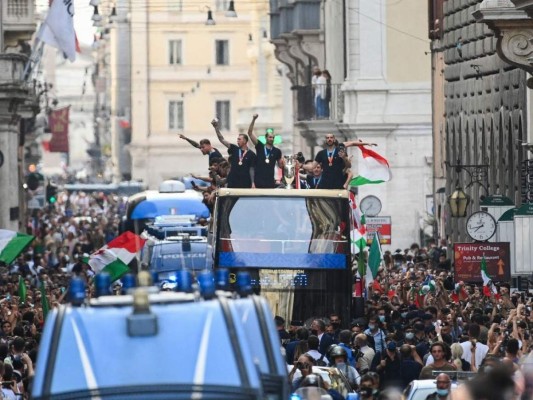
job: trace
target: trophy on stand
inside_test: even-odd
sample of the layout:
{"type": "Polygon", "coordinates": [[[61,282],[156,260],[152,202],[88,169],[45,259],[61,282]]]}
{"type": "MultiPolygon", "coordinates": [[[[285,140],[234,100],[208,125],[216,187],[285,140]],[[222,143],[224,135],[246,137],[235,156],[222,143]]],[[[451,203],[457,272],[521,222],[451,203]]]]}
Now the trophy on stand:
{"type": "Polygon", "coordinates": [[[286,185],[286,189],[292,189],[292,184],[295,178],[295,170],[296,166],[295,163],[295,159],[293,155],[289,156],[284,156],[285,160],[285,164],[283,168],[283,173],[286,185]]]}

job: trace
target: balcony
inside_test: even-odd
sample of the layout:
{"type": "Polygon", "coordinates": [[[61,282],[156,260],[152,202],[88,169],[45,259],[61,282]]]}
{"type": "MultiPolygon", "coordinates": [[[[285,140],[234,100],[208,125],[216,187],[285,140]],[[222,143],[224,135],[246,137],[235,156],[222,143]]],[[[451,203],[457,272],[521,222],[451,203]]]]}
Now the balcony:
{"type": "Polygon", "coordinates": [[[35,0],[1,0],[0,2],[2,9],[0,14],[2,18],[1,24],[4,32],[6,45],[15,45],[18,39],[26,40],[30,40],[32,35],[36,28],[35,5],[35,0]]]}
{"type": "Polygon", "coordinates": [[[295,86],[292,88],[295,92],[297,105],[296,110],[296,120],[300,122],[307,121],[328,121],[341,122],[344,114],[344,94],[341,89],[341,84],[331,84],[328,88],[315,88],[311,85],[299,86],[295,86]],[[320,95],[321,93],[326,95],[326,99],[322,99],[320,95]]]}

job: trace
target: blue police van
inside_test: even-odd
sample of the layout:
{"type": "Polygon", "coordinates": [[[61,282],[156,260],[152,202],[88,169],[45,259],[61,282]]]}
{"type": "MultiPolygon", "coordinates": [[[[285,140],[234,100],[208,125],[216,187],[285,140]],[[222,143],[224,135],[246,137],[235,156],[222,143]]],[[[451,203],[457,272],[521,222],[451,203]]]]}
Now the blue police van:
{"type": "Polygon", "coordinates": [[[96,287],[98,298],[85,300],[85,287],[82,280],[74,278],[69,288],[70,304],[51,311],[44,327],[32,390],[33,399],[229,399],[256,399],[281,400],[289,397],[286,367],[280,351],[280,342],[268,304],[262,298],[251,295],[250,277],[243,273],[238,277],[240,296],[223,290],[228,286],[228,273],[217,273],[216,280],[211,272],[200,273],[195,281],[189,271],[181,271],[177,292],[160,292],[153,286],[133,288],[123,280],[124,295],[108,295],[109,281],[97,274],[96,287]]]}

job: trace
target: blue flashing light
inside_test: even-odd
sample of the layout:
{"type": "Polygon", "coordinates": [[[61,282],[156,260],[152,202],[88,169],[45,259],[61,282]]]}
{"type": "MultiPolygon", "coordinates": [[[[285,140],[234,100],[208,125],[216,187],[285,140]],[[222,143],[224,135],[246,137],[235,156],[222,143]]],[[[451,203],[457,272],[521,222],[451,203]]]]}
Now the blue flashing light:
{"type": "Polygon", "coordinates": [[[229,270],[225,269],[217,269],[215,273],[215,281],[216,289],[221,290],[229,290],[229,281],[230,277],[229,270]]]}
{"type": "Polygon", "coordinates": [[[294,393],[290,396],[289,400],[302,400],[302,397],[298,394],[294,393]]]}
{"type": "Polygon", "coordinates": [[[96,297],[104,296],[109,295],[111,294],[110,290],[111,282],[111,278],[110,274],[103,272],[100,273],[95,276],[95,291],[96,297]]]}
{"type": "Polygon", "coordinates": [[[123,276],[121,280],[122,284],[122,294],[127,294],[128,290],[136,287],[136,282],[135,278],[133,274],[127,274],[123,276]]]}
{"type": "Polygon", "coordinates": [[[201,295],[205,298],[210,298],[214,297],[215,291],[215,282],[213,274],[209,271],[204,271],[199,273],[197,278],[200,290],[201,295]]]}
{"type": "Polygon", "coordinates": [[[85,283],[82,279],[77,277],[73,277],[69,286],[68,293],[69,299],[72,305],[77,306],[82,305],[85,299],[85,283]]]}
{"type": "Polygon", "coordinates": [[[180,270],[177,274],[177,288],[176,286],[177,291],[185,292],[188,293],[192,292],[192,275],[190,271],[184,270],[180,270]]]}
{"type": "Polygon", "coordinates": [[[237,291],[240,296],[245,297],[251,294],[252,294],[252,288],[251,277],[249,273],[247,272],[241,272],[243,271],[237,273],[237,291]]]}

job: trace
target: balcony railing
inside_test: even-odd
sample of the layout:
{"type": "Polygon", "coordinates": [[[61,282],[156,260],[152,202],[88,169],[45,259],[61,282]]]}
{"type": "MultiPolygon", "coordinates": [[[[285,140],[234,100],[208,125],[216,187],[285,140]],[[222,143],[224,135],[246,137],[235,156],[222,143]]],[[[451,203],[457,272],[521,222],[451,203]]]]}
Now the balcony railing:
{"type": "Polygon", "coordinates": [[[3,18],[2,25],[5,25],[3,30],[26,30],[28,26],[35,26],[35,0],[1,0],[0,2],[3,9],[1,14],[3,18]]]}
{"type": "Polygon", "coordinates": [[[328,85],[317,85],[295,86],[292,88],[296,91],[297,105],[297,110],[296,117],[298,121],[325,120],[329,120],[341,122],[344,114],[344,93],[342,92],[340,84],[332,84],[328,85]]]}

